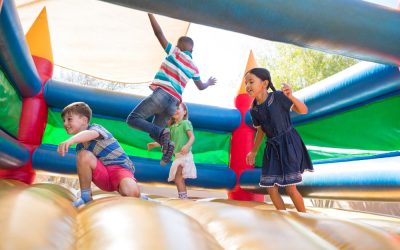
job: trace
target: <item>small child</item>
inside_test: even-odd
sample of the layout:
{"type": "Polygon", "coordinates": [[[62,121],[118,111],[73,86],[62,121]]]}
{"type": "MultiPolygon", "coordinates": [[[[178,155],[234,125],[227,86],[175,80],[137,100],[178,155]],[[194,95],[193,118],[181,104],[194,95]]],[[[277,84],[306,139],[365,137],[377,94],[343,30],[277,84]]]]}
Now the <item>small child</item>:
{"type": "Polygon", "coordinates": [[[91,180],[102,190],[110,192],[117,191],[123,196],[140,197],[139,187],[134,177],[134,168],[133,164],[115,138],[105,128],[100,125],[94,124],[89,124],[93,112],[85,102],[74,102],[64,108],[61,115],[63,119],[65,129],[68,134],[74,135],[67,140],[59,144],[57,151],[61,156],[65,155],[72,144],[76,144],[77,158],[77,169],[81,192],[81,197],[73,203],[76,208],[92,200],[91,185],[91,180]]]}
{"type": "Polygon", "coordinates": [[[308,110],[305,104],[292,95],[292,91],[289,85],[284,84],[281,91],[276,91],[272,83],[269,71],[263,68],[254,68],[247,72],[245,76],[246,90],[249,95],[255,98],[250,111],[254,126],[257,128],[254,146],[245,159],[248,165],[253,165],[256,154],[265,134],[267,136],[266,147],[264,153],[262,169],[262,174],[259,185],[266,188],[276,209],[281,210],[285,210],[285,205],[278,191],[278,186],[285,187],[285,191],[290,197],[298,212],[306,212],[303,198],[295,186],[303,180],[301,175],[305,170],[313,172],[313,166],[305,146],[300,136],[294,128],[291,121],[289,111],[292,110],[302,114],[307,114],[308,110]],[[268,94],[268,88],[270,88],[274,91],[268,94]]]}
{"type": "MultiPolygon", "coordinates": [[[[175,181],[178,191],[178,195],[180,199],[187,199],[187,191],[185,183],[185,179],[190,178],[194,179],[197,177],[196,168],[194,163],[193,156],[191,151],[191,147],[194,142],[195,138],[193,132],[193,128],[191,123],[188,119],[188,111],[186,105],[183,103],[181,103],[175,114],[171,117],[171,124],[169,127],[171,135],[171,140],[175,143],[175,147],[174,152],[175,158],[171,166],[168,181],[175,181]]],[[[160,146],[157,142],[153,142],[148,144],[148,149],[150,150],[155,147],[160,146]]]]}
{"type": "Polygon", "coordinates": [[[192,52],[194,44],[191,38],[184,36],[180,37],[175,48],[166,39],[160,26],[152,14],[148,14],[153,30],[157,38],[167,55],[150,86],[153,93],[136,106],[127,118],[127,123],[132,127],[148,133],[152,139],[161,145],[163,154],[160,164],[165,165],[170,161],[174,151],[174,144],[170,142],[170,133],[169,129],[165,128],[172,115],[174,115],[177,108],[182,101],[182,94],[189,80],[192,79],[199,90],[203,90],[215,84],[216,80],[212,77],[205,83],[202,82],[197,68],[192,59],[192,52]],[[153,123],[145,120],[154,115],[153,123]]]}

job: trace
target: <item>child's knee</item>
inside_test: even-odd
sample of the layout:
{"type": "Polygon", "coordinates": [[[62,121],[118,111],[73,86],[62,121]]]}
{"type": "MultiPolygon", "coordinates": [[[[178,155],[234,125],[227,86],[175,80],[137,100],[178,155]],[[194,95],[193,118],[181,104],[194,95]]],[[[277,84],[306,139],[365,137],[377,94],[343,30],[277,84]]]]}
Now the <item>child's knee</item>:
{"type": "Polygon", "coordinates": [[[134,112],[133,112],[127,117],[126,122],[127,124],[133,127],[136,127],[136,124],[139,119],[142,119],[142,117],[141,117],[137,114],[134,112]]]}
{"type": "Polygon", "coordinates": [[[127,117],[126,122],[127,124],[132,126],[134,122],[132,121],[135,119],[131,114],[127,117]]]}
{"type": "Polygon", "coordinates": [[[178,177],[174,177],[176,178],[174,180],[175,184],[180,184],[184,183],[184,178],[183,180],[182,176],[178,177]]]}
{"type": "Polygon", "coordinates": [[[77,157],[78,162],[85,164],[85,165],[96,166],[97,160],[97,159],[93,153],[89,151],[85,150],[81,150],[83,151],[78,152],[77,157]]]}
{"type": "Polygon", "coordinates": [[[183,177],[181,173],[177,172],[175,175],[175,180],[179,180],[183,179],[183,177]]]}
{"type": "Polygon", "coordinates": [[[176,183],[180,183],[184,181],[184,179],[182,173],[177,172],[175,176],[174,182],[176,183]]]}
{"type": "Polygon", "coordinates": [[[135,197],[139,197],[140,195],[140,190],[138,184],[131,178],[125,178],[123,179],[122,179],[119,185],[119,192],[122,196],[135,197]]]}

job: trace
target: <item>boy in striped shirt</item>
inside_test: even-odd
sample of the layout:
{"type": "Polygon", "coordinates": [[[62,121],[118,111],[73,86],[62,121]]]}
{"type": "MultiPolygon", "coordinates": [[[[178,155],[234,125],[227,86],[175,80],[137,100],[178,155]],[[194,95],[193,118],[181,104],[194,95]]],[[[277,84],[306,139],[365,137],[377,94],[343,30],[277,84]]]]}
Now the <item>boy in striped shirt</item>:
{"type": "Polygon", "coordinates": [[[160,164],[165,165],[170,161],[174,150],[174,144],[170,140],[170,133],[168,128],[165,128],[169,120],[175,113],[177,108],[182,101],[182,95],[188,81],[192,79],[199,90],[203,90],[210,86],[215,85],[216,79],[211,76],[207,82],[203,83],[200,78],[199,72],[192,59],[193,41],[191,38],[184,36],[180,37],[175,48],[166,39],[161,28],[153,15],[149,13],[148,15],[154,32],[157,38],[167,55],[162,64],[153,81],[150,85],[153,93],[136,106],[127,118],[127,122],[130,126],[149,133],[150,137],[161,145],[163,154],[160,164]],[[154,121],[149,123],[146,119],[154,115],[154,121]]]}
{"type": "Polygon", "coordinates": [[[92,180],[101,190],[110,192],[117,191],[123,196],[140,197],[139,187],[134,176],[134,168],[133,164],[115,138],[101,125],[89,123],[93,112],[85,102],[74,102],[64,108],[61,115],[63,119],[65,131],[69,134],[74,135],[67,140],[59,144],[57,151],[62,157],[67,153],[69,148],[72,144],[76,144],[77,158],[77,169],[81,192],[81,197],[73,203],[76,208],[92,200],[91,185],[92,180]]]}

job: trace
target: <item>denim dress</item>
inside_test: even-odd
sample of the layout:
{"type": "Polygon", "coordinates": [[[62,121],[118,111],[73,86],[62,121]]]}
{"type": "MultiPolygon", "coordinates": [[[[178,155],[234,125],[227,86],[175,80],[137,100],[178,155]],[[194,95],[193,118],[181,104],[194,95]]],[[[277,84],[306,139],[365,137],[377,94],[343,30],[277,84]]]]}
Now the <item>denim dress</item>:
{"type": "Polygon", "coordinates": [[[257,105],[255,99],[250,112],[254,127],[261,127],[267,138],[263,157],[262,174],[259,185],[262,187],[273,187],[274,185],[283,186],[293,185],[301,182],[302,178],[301,174],[305,171],[313,171],[313,166],[310,157],[304,144],[300,136],[293,126],[290,117],[290,109],[292,105],[292,101],[288,98],[280,91],[276,91],[269,94],[264,103],[257,105]]]}

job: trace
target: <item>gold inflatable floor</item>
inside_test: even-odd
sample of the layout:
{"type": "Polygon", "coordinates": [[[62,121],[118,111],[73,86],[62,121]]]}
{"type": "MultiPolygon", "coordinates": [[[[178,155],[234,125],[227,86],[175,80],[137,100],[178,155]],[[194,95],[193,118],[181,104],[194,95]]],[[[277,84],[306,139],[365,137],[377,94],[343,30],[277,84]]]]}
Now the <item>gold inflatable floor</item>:
{"type": "Polygon", "coordinates": [[[95,200],[82,208],[76,210],[71,203],[75,196],[64,187],[53,184],[36,184],[29,186],[16,181],[0,180],[0,249],[138,249],[142,250],[151,249],[189,250],[194,249],[352,249],[400,249],[400,219],[396,218],[332,209],[309,208],[309,214],[296,213],[293,208],[283,211],[277,211],[270,205],[262,203],[212,199],[206,199],[194,201],[163,198],[154,198],[152,202],[110,194],[95,194],[95,200]]]}

